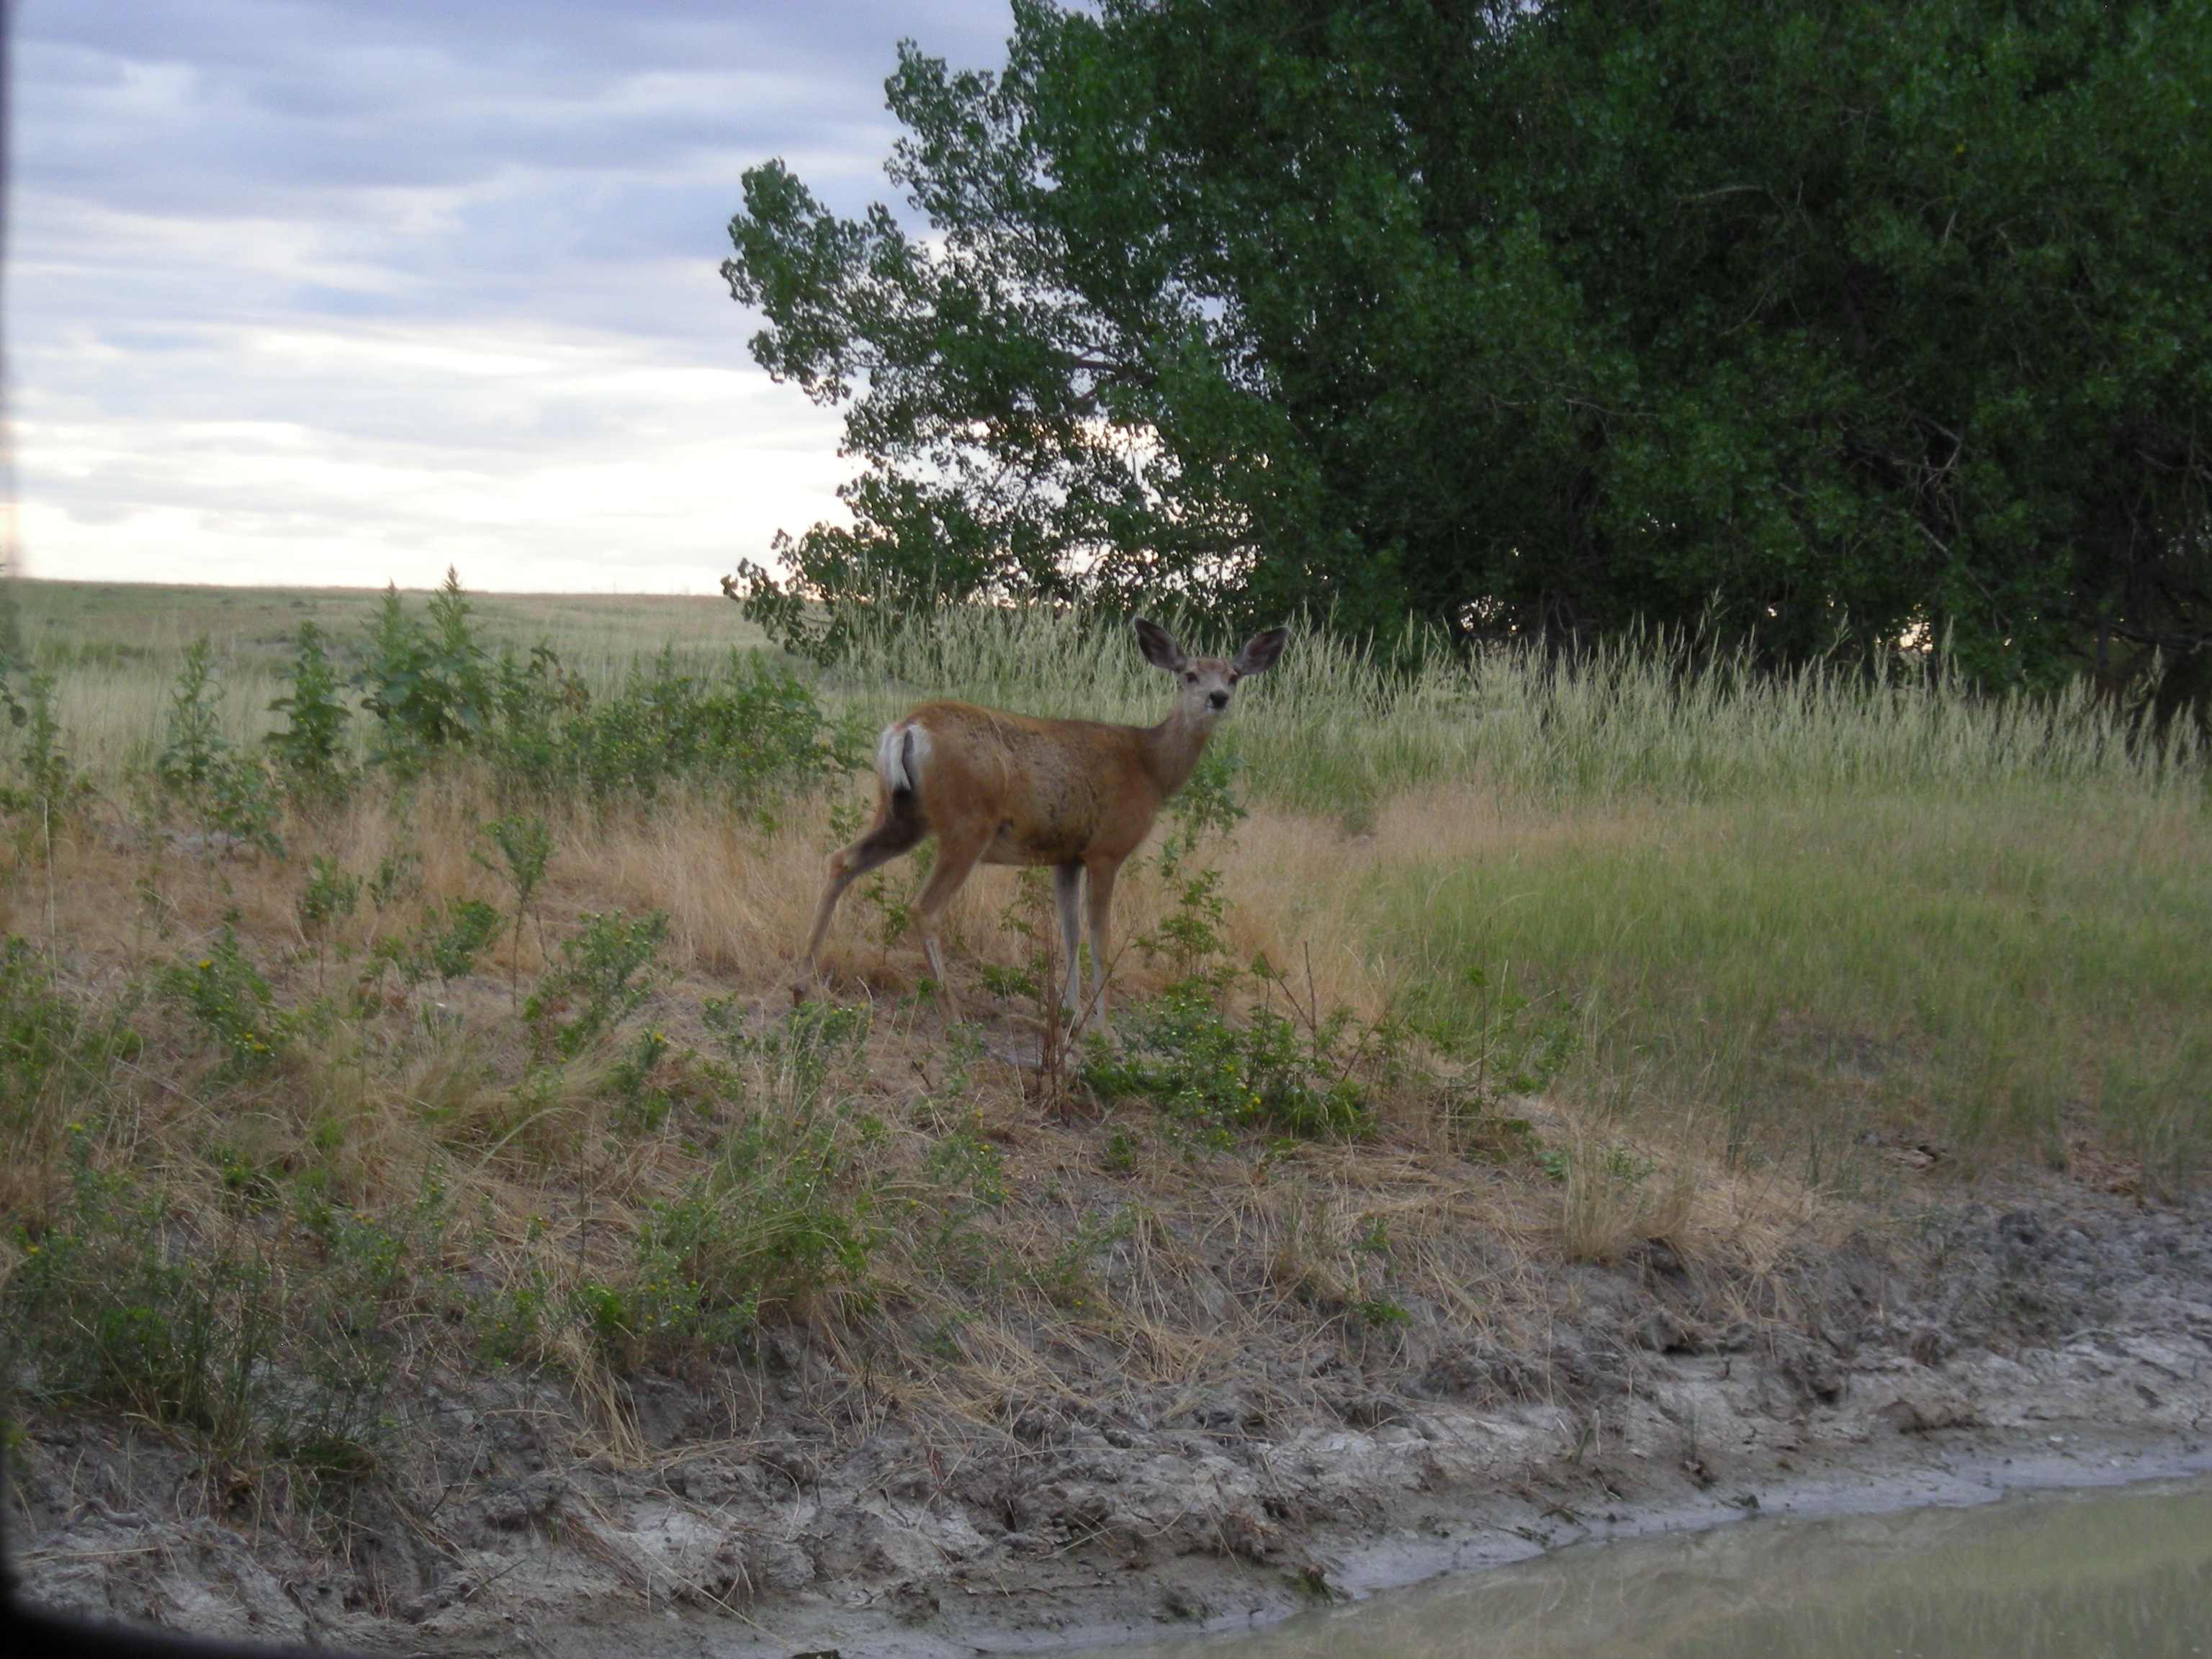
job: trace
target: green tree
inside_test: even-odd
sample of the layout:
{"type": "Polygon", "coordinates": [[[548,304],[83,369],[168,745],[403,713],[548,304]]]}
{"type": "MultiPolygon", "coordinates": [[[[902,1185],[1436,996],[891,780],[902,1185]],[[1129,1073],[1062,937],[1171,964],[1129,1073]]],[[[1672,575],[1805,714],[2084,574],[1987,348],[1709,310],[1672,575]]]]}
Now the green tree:
{"type": "Polygon", "coordinates": [[[890,164],[927,236],[880,207],[841,219],[779,161],[748,172],[726,278],[766,321],[752,348],[771,373],[846,412],[853,520],[778,541],[793,580],[742,566],[730,591],[788,639],[830,653],[841,608],[980,593],[1108,601],[1177,592],[1249,617],[1310,606],[1351,627],[1387,629],[1409,613],[1463,635],[1586,638],[1641,623],[1704,628],[1794,658],[1929,629],[1988,681],[2036,684],[2086,661],[2121,677],[2149,662],[2212,663],[2212,555],[2206,533],[2212,320],[2197,292],[2212,247],[2212,11],[2157,0],[1482,4],[1437,0],[1107,0],[1092,14],[1019,0],[1003,70],[961,73],[905,46],[888,94],[905,131],[890,164]]]}

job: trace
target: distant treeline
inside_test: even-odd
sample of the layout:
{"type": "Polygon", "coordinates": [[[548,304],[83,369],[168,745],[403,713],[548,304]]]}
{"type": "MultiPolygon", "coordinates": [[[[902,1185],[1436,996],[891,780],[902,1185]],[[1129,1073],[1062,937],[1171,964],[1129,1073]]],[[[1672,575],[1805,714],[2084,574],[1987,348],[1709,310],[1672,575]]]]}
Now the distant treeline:
{"type": "Polygon", "coordinates": [[[906,129],[890,165],[914,212],[837,218],[779,161],[749,172],[726,272],[734,296],[765,314],[755,356],[817,401],[847,407],[852,526],[816,525],[778,544],[793,580],[741,568],[736,589],[757,617],[819,652],[841,607],[910,597],[1035,596],[1127,605],[1177,592],[1242,622],[1303,611],[1385,635],[1410,617],[1461,635],[1592,640],[1637,624],[1698,629],[1786,661],[1925,636],[1984,683],[2046,684],[2083,666],[2181,696],[2212,665],[2212,558],[2205,534],[2212,406],[2212,9],[2200,3],[1965,0],[1487,4],[1439,0],[1110,0],[1082,12],[1017,0],[1005,69],[962,72],[902,46],[890,103],[906,129]]]}

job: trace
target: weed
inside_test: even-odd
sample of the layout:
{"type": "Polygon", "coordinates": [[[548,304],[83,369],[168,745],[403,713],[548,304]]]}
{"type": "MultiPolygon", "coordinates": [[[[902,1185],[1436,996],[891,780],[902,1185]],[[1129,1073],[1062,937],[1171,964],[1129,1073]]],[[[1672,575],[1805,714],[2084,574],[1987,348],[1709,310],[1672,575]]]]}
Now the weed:
{"type": "Polygon", "coordinates": [[[0,1151],[1,1208],[27,1218],[42,1211],[63,1145],[63,1125],[69,1112],[99,1101],[110,1087],[116,1067],[137,1056],[140,1045],[128,1022],[131,998],[90,1013],[58,991],[46,960],[28,940],[10,935],[0,945],[0,1151]]]}
{"type": "Polygon", "coordinates": [[[371,757],[402,779],[417,774],[439,754],[467,744],[486,729],[491,712],[491,679],[488,654],[473,632],[469,603],[453,569],[448,570],[445,582],[429,602],[427,624],[409,615],[395,585],[387,587],[365,630],[362,665],[354,678],[366,708],[378,722],[371,757]]]}
{"type": "Polygon", "coordinates": [[[617,912],[585,914],[576,933],[559,944],[559,963],[544,976],[522,1011],[541,1048],[572,1060],[604,1033],[611,1031],[647,1000],[654,988],[659,951],[668,933],[666,914],[656,910],[641,918],[617,912]]]}
{"type": "Polygon", "coordinates": [[[503,921],[495,908],[483,900],[463,897],[431,902],[410,933],[378,944],[373,977],[388,963],[410,990],[434,974],[442,987],[466,975],[501,929],[503,921]]]}
{"type": "Polygon", "coordinates": [[[35,673],[27,682],[27,700],[19,702],[3,678],[0,679],[0,697],[4,697],[10,721],[24,733],[15,757],[21,784],[0,787],[0,808],[21,819],[18,830],[18,845],[51,869],[54,841],[81,817],[95,792],[90,781],[80,774],[60,744],[62,732],[54,705],[55,679],[52,673],[35,673]]]}
{"type": "Polygon", "coordinates": [[[401,848],[380,856],[376,871],[367,879],[366,888],[375,911],[381,913],[419,891],[422,885],[420,854],[410,848],[401,848]]]}
{"type": "Polygon", "coordinates": [[[302,623],[296,636],[294,659],[278,673],[291,686],[289,693],[269,704],[270,711],[285,717],[286,726],[265,739],[290,796],[301,805],[326,809],[343,802],[352,782],[346,745],[352,712],[340,696],[341,684],[329,654],[329,638],[315,623],[302,623]]]}
{"type": "Polygon", "coordinates": [[[210,640],[203,635],[188,647],[171,696],[163,744],[156,757],[154,774],[165,796],[185,808],[209,835],[225,844],[253,847],[281,857],[283,849],[276,829],[280,809],[269,773],[258,757],[235,749],[222,732],[217,708],[221,693],[214,680],[210,640]]]}
{"type": "Polygon", "coordinates": [[[714,1168],[679,1199],[653,1206],[637,1237],[628,1283],[589,1287],[584,1298],[592,1328],[608,1357],[629,1366],[716,1352],[745,1338],[758,1320],[785,1306],[859,1288],[878,1240],[868,1218],[872,1199],[851,1181],[850,1126],[834,1114],[795,1123],[754,1118],[726,1142],[714,1168]]]}
{"type": "Polygon", "coordinates": [[[763,1079],[768,1103],[790,1111],[811,1106],[818,1098],[834,1066],[840,1058],[857,1052],[866,1037],[872,1023],[866,1009],[819,1002],[803,1003],[758,1032],[746,1031],[732,1000],[711,998],[702,1007],[702,1019],[720,1036],[726,1052],[734,1060],[750,1060],[763,1079]]]}
{"type": "Polygon", "coordinates": [[[477,863],[503,878],[514,896],[514,919],[517,946],[511,971],[511,1001],[519,1005],[519,981],[520,968],[520,935],[529,916],[532,900],[544,875],[552,848],[552,834],[542,817],[512,814],[495,819],[483,829],[500,855],[501,864],[496,866],[479,851],[471,854],[477,863]]]}
{"type": "Polygon", "coordinates": [[[158,994],[184,1012],[224,1049],[227,1069],[237,1073],[260,1070],[277,1056],[296,1023],[276,1009],[269,984],[247,957],[235,930],[236,913],[227,915],[216,938],[201,954],[159,969],[155,979],[158,994]]]}
{"type": "Polygon", "coordinates": [[[354,915],[363,884],[362,877],[344,872],[332,857],[319,854],[313,858],[295,909],[303,934],[317,945],[317,992],[322,989],[332,925],[354,915]]]}
{"type": "MultiPolygon", "coordinates": [[[[54,1403],[108,1407],[189,1435],[217,1457],[261,1453],[286,1462],[313,1488],[356,1482],[375,1471],[386,1427],[383,1408],[398,1353],[388,1316],[407,1289],[405,1237],[299,1192],[301,1223],[319,1256],[314,1273],[289,1275],[273,1237],[182,1224],[159,1194],[92,1165],[90,1130],[79,1130],[69,1200],[55,1226],[19,1240],[23,1260],[0,1291],[10,1328],[22,1337],[17,1385],[54,1403]]],[[[436,1195],[417,1204],[407,1224],[435,1224],[436,1195]]],[[[270,1182],[264,1203],[282,1199],[270,1182]]]]}
{"type": "Polygon", "coordinates": [[[1084,1074],[1090,1085],[1105,1097],[1142,1097],[1212,1144],[1224,1144],[1230,1127],[1271,1128],[1301,1136],[1363,1133],[1372,1123],[1364,1091],[1354,1073],[1362,1049],[1349,1010],[1340,1010],[1310,1031],[1267,1007],[1253,1007],[1239,1024],[1218,1007],[1215,981],[1182,981],[1122,1016],[1122,1057],[1095,1056],[1084,1074]]]}

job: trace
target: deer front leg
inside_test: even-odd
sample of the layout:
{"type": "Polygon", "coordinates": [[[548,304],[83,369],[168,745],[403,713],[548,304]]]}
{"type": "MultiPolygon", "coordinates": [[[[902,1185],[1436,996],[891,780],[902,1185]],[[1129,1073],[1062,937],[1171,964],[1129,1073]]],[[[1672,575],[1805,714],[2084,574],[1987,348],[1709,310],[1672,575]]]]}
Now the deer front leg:
{"type": "Polygon", "coordinates": [[[1062,993],[1063,1005],[1077,1024],[1080,1024],[1082,985],[1080,946],[1082,927],[1079,902],[1084,866],[1072,862],[1053,867],[1053,885],[1065,959],[1062,993]]]}
{"type": "Polygon", "coordinates": [[[1094,860],[1086,865],[1089,929],[1095,990],[1092,1006],[1099,1034],[1110,1042],[1111,1031],[1107,1006],[1107,971],[1109,962],[1110,903],[1121,860],[1094,860]]]}

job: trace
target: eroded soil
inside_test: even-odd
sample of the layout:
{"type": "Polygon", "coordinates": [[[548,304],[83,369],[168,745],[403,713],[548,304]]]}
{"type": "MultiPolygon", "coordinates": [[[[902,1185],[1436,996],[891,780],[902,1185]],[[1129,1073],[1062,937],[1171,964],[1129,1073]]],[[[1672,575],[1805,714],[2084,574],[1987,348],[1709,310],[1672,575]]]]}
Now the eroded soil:
{"type": "Polygon", "coordinates": [[[443,1481],[427,1498],[371,1490],[280,1526],[261,1509],[246,1474],[201,1468],[180,1449],[112,1424],[33,1423],[20,1455],[12,1528],[26,1593],[53,1607],[214,1633],[373,1650],[538,1653],[941,1655],[1012,1651],[1278,1619],[1311,1604],[1589,1537],[1782,1508],[1868,1507],[1966,1499],[2018,1484],[2102,1481],[2200,1466],[2212,1420],[2212,1203],[2165,1206],[2057,1189],[2008,1206],[1966,1202],[1932,1213],[1910,1252],[1853,1247],[1802,1270],[1794,1322],[1727,1318],[1728,1297],[1655,1243],[1616,1268],[1558,1267],[1549,1347],[1429,1344],[1407,1331],[1303,1378],[1317,1408],[1287,1418],[1255,1410],[1233,1386],[1139,1396],[1085,1387],[1008,1403],[1003,1428],[930,1415],[788,1330],[764,1341],[757,1362],[702,1382],[641,1382],[628,1402],[646,1455],[576,1460],[576,1425],[591,1409],[550,1380],[478,1382],[420,1401],[411,1429],[443,1481]]]}

